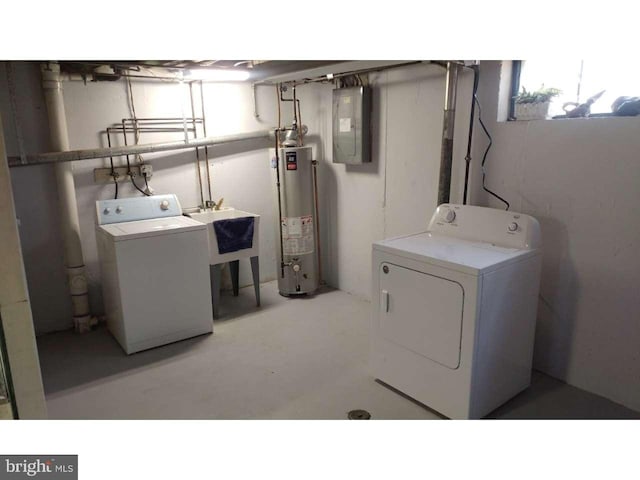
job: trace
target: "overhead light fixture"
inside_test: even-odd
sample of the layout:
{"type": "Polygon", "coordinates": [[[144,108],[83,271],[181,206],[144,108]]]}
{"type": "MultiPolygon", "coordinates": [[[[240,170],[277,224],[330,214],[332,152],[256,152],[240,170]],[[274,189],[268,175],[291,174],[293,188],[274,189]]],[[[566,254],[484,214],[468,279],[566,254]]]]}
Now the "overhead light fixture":
{"type": "Polygon", "coordinates": [[[243,81],[248,80],[250,76],[250,71],[236,69],[204,68],[199,68],[197,69],[185,70],[183,77],[186,80],[198,80],[216,82],[226,82],[243,81]]]}

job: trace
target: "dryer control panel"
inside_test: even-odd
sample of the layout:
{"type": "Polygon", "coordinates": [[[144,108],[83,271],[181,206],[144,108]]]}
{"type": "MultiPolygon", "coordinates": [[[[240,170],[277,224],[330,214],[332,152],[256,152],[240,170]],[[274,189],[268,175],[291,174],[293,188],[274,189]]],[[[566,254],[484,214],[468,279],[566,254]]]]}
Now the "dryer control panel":
{"type": "Polygon", "coordinates": [[[102,200],[96,201],[96,212],[97,224],[101,225],[167,217],[182,216],[182,210],[176,194],[166,194],[141,197],[102,200]]]}
{"type": "Polygon", "coordinates": [[[495,245],[513,248],[530,249],[540,248],[540,229],[538,221],[530,215],[484,207],[452,204],[442,204],[435,211],[430,221],[428,231],[434,233],[463,239],[490,243],[495,245]]]}

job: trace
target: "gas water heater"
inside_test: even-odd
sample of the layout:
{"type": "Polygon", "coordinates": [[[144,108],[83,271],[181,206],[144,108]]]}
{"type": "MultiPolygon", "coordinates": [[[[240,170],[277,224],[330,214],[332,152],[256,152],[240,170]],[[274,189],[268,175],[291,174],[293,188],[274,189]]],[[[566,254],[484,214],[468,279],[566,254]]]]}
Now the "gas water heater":
{"type": "Polygon", "coordinates": [[[319,287],[319,274],[317,232],[317,215],[315,169],[311,147],[297,146],[270,149],[274,189],[274,194],[279,221],[276,231],[276,245],[278,265],[277,271],[279,292],[284,296],[305,295],[313,292],[319,287]]]}

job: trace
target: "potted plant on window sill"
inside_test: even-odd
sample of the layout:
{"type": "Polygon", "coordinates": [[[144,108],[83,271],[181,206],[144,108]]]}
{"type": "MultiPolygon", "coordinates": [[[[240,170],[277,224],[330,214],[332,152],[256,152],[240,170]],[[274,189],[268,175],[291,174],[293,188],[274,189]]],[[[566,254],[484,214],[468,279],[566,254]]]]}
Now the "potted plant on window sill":
{"type": "Polygon", "coordinates": [[[535,120],[548,118],[548,113],[551,99],[559,95],[561,91],[555,88],[545,88],[543,86],[539,89],[530,93],[523,86],[521,93],[514,97],[515,103],[515,115],[516,120],[535,120]]]}

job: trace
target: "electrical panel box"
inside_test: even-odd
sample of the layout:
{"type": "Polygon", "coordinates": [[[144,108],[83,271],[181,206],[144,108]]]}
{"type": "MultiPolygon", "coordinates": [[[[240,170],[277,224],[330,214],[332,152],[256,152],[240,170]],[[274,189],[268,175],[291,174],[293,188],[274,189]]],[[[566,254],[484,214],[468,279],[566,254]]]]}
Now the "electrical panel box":
{"type": "Polygon", "coordinates": [[[333,140],[333,163],[356,164],[371,162],[371,138],[370,133],[371,91],[370,87],[364,86],[337,89],[333,90],[333,120],[332,124],[333,140]]]}

